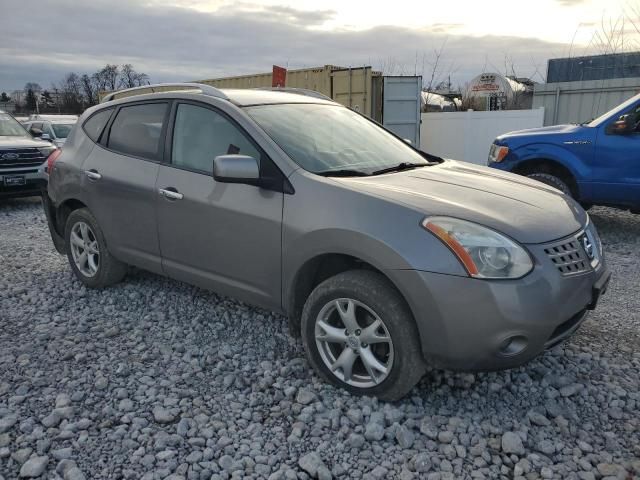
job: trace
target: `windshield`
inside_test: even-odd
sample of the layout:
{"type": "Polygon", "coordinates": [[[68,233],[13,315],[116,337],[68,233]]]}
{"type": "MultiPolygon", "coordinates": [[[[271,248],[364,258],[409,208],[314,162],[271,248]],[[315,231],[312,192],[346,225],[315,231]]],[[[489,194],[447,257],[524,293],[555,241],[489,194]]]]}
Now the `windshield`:
{"type": "Polygon", "coordinates": [[[276,104],[247,107],[246,111],[287,154],[299,165],[306,170],[315,173],[327,174],[344,172],[366,175],[403,164],[419,166],[430,164],[422,156],[407,145],[370,121],[342,106],[315,104],[276,104]]]}
{"type": "Polygon", "coordinates": [[[620,112],[620,114],[640,99],[640,94],[631,98],[625,102],[617,106],[600,116],[586,124],[587,126],[592,127],[596,127],[608,120],[610,116],[616,112],[620,112]]]}
{"type": "Polygon", "coordinates": [[[13,136],[24,137],[29,136],[27,132],[22,126],[22,125],[9,115],[5,113],[0,113],[0,136],[13,136]]]}
{"type": "Polygon", "coordinates": [[[73,124],[59,124],[55,123],[51,125],[56,138],[60,139],[65,138],[67,138],[73,126],[73,124]]]}

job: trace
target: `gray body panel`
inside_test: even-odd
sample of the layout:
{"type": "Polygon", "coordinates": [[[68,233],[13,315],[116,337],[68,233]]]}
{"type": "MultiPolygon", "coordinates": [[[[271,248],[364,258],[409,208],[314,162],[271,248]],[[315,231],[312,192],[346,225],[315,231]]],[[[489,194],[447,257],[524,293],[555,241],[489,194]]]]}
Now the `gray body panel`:
{"type": "Polygon", "coordinates": [[[171,200],[157,195],[157,230],[162,252],[162,265],[164,273],[172,277],[273,309],[280,309],[282,201],[283,193],[264,190],[248,185],[218,183],[210,176],[161,165],[156,189],[173,188],[185,196],[180,200],[171,200]]]}
{"type": "MultiPolygon", "coordinates": [[[[407,301],[418,327],[424,356],[442,366],[466,369],[487,369],[515,366],[542,352],[557,327],[585,310],[592,300],[592,286],[608,272],[603,259],[598,269],[569,277],[563,276],[544,253],[544,243],[574,235],[585,227],[589,218],[577,203],[551,188],[516,175],[452,161],[398,173],[352,178],[328,178],[312,174],[298,167],[242,110],[241,105],[295,101],[301,103],[330,103],[322,100],[283,92],[225,91],[229,99],[184,92],[171,92],[135,97],[134,101],[160,98],[196,101],[221,109],[250,135],[293,187],[285,193],[249,185],[217,182],[211,176],[116,154],[96,145],[77,127],[70,137],[52,175],[48,196],[51,233],[57,239],[55,212],[68,200],[83,202],[92,211],[103,229],[111,254],[123,261],[288,314],[294,314],[294,295],[305,265],[323,255],[335,254],[353,256],[385,274],[407,301]],[[517,280],[482,280],[469,277],[459,261],[442,242],[419,225],[429,215],[445,215],[475,222],[503,233],[526,247],[534,262],[534,271],[517,280]],[[515,357],[499,358],[495,353],[504,337],[524,333],[529,339],[527,349],[515,357]],[[160,196],[158,190],[171,188],[183,196],[177,200],[160,196]],[[83,172],[94,168],[103,176],[93,183],[83,172]]],[[[98,107],[125,104],[133,100],[124,98],[98,107]]],[[[93,107],[78,122],[79,126],[95,111],[93,107]]]]}

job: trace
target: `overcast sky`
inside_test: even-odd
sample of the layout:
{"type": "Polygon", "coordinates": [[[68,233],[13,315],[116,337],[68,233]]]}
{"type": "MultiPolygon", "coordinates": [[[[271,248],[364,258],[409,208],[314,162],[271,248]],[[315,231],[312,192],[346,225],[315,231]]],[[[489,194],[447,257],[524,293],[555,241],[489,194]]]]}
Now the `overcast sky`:
{"type": "Polygon", "coordinates": [[[39,82],[46,89],[68,72],[91,73],[106,63],[130,63],[150,76],[152,82],[200,79],[267,71],[275,64],[296,68],[329,64],[352,66],[370,65],[394,74],[422,74],[429,79],[437,50],[442,50],[436,76],[439,81],[451,75],[454,84],[461,84],[483,71],[513,72],[542,82],[548,58],[599,52],[603,31],[624,29],[624,48],[640,47],[636,30],[640,0],[491,0],[485,1],[437,0],[396,0],[383,2],[352,0],[249,0],[245,2],[218,0],[2,0],[0,36],[0,91],[20,89],[29,81],[39,82]]]}

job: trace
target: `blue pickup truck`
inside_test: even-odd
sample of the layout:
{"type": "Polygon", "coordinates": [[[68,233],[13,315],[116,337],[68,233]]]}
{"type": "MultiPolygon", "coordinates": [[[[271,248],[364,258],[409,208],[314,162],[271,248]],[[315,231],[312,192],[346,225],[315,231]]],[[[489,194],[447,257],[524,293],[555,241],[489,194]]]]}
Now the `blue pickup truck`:
{"type": "Polygon", "coordinates": [[[605,205],[628,209],[635,213],[640,213],[640,98],[639,94],[592,121],[578,125],[560,125],[512,132],[499,136],[490,148],[488,166],[520,174],[555,187],[576,199],[587,208],[593,205],[605,205]]]}

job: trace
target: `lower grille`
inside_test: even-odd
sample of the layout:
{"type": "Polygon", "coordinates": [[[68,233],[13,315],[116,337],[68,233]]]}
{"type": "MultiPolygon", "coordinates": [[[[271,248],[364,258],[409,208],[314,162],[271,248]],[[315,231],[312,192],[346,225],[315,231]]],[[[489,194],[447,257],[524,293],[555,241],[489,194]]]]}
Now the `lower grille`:
{"type": "Polygon", "coordinates": [[[46,161],[46,157],[42,154],[38,148],[18,148],[16,149],[0,149],[0,169],[5,168],[12,168],[27,167],[40,166],[46,161]]]}
{"type": "Polygon", "coordinates": [[[590,264],[576,236],[570,240],[566,240],[560,243],[546,247],[544,251],[562,275],[570,275],[584,272],[589,269],[590,264]]]}

